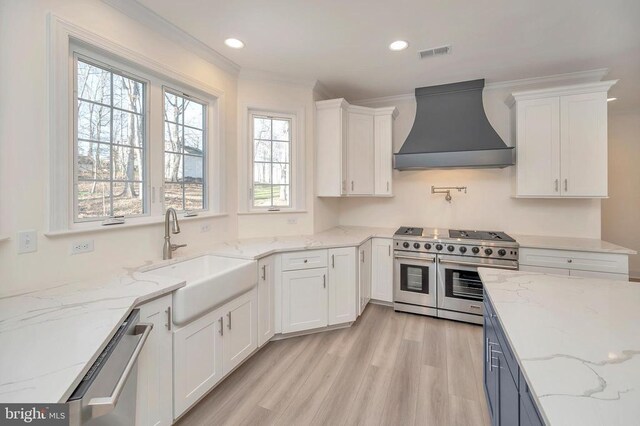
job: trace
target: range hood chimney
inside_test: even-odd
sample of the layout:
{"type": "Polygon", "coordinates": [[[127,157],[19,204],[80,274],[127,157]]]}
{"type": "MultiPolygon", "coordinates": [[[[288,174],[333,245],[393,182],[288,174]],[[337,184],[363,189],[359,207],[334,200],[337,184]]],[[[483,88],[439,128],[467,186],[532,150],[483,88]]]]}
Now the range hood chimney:
{"type": "Polygon", "coordinates": [[[398,153],[394,154],[394,169],[407,170],[441,168],[503,168],[515,164],[515,151],[513,147],[508,147],[493,128],[486,117],[482,101],[482,93],[484,86],[484,79],[414,89],[417,104],[416,117],[412,128],[406,140],[398,153]]]}

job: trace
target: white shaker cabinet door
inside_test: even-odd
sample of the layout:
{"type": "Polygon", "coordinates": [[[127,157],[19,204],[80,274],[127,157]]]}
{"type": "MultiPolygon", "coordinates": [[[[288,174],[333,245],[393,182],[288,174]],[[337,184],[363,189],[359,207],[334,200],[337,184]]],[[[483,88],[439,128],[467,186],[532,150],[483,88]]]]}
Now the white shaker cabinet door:
{"type": "Polygon", "coordinates": [[[374,118],[374,135],[375,157],[375,168],[374,173],[375,185],[374,189],[375,195],[392,195],[392,172],[393,162],[392,158],[393,150],[393,116],[390,112],[389,114],[381,115],[376,114],[374,118]]]}
{"type": "Polygon", "coordinates": [[[137,383],[136,425],[151,426],[171,425],[173,421],[172,402],[173,377],[172,372],[172,361],[173,357],[172,348],[171,315],[172,295],[170,294],[140,305],[140,323],[153,323],[153,328],[138,358],[137,383]]]}
{"type": "Polygon", "coordinates": [[[260,347],[270,340],[275,333],[275,256],[269,256],[258,261],[259,272],[258,277],[258,346],[260,347]]]}
{"type": "Polygon", "coordinates": [[[282,332],[289,333],[328,326],[327,268],[316,268],[303,270],[287,271],[282,273],[282,332]]]}
{"type": "Polygon", "coordinates": [[[374,191],[374,118],[371,113],[359,113],[350,111],[348,115],[347,161],[347,193],[353,195],[373,195],[374,191]]]}
{"type": "Polygon", "coordinates": [[[225,332],[224,316],[226,311],[224,306],[190,323],[174,332],[174,413],[175,419],[183,413],[202,396],[210,390],[223,376],[223,340],[225,332]]]}
{"type": "Polygon", "coordinates": [[[254,287],[254,289],[238,297],[224,306],[224,323],[225,327],[224,331],[223,358],[223,371],[225,375],[231,371],[252,353],[257,347],[257,291],[254,287]]]}
{"type": "Polygon", "coordinates": [[[517,132],[516,195],[526,197],[557,197],[561,196],[560,187],[560,97],[549,97],[547,98],[520,101],[517,105],[517,132]]]}
{"type": "Polygon", "coordinates": [[[358,316],[363,312],[371,297],[371,281],[372,265],[371,261],[372,245],[371,240],[368,240],[359,247],[359,301],[358,316]]]}
{"type": "Polygon", "coordinates": [[[329,287],[328,298],[329,315],[328,324],[332,325],[346,323],[355,321],[356,317],[356,288],[357,284],[356,275],[356,251],[355,247],[329,249],[328,283],[329,287]]]}
{"type": "Polygon", "coordinates": [[[560,99],[561,135],[561,189],[563,196],[578,197],[607,197],[607,94],[603,92],[592,93],[563,96],[560,99]]]}
{"type": "Polygon", "coordinates": [[[384,238],[374,238],[372,241],[372,275],[371,279],[372,285],[371,298],[380,301],[389,302],[393,302],[393,265],[392,240],[384,238]]]}

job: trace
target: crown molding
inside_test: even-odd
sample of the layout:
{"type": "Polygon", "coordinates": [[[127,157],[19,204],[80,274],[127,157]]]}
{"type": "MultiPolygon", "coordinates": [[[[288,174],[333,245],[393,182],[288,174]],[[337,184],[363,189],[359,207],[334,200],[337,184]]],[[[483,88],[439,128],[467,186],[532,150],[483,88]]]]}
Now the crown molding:
{"type": "MultiPolygon", "coordinates": [[[[507,89],[531,85],[544,84],[555,84],[565,82],[597,82],[602,80],[609,72],[608,68],[603,68],[591,70],[545,76],[513,80],[494,82],[485,84],[484,90],[492,90],[507,89]]],[[[364,99],[353,101],[353,103],[364,106],[373,106],[381,104],[386,104],[398,102],[415,101],[415,93],[406,93],[397,95],[364,99]]]]}
{"type": "Polygon", "coordinates": [[[587,93],[602,92],[607,92],[619,80],[610,80],[608,81],[602,81],[562,86],[557,86],[541,89],[515,92],[509,95],[506,101],[507,105],[511,107],[515,102],[528,99],[537,99],[546,97],[571,95],[587,93]]]}
{"type": "Polygon", "coordinates": [[[104,3],[153,30],[166,38],[197,55],[203,59],[233,75],[238,75],[242,67],[210,47],[206,44],[151,10],[141,4],[135,0],[100,0],[104,3]]]}

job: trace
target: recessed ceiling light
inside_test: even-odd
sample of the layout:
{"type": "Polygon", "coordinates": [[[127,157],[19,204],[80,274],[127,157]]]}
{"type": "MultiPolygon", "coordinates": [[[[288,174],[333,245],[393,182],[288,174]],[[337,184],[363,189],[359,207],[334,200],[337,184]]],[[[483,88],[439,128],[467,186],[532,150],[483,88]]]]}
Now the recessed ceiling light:
{"type": "Polygon", "coordinates": [[[617,100],[617,98],[615,97],[610,97],[612,98],[609,98],[608,97],[607,102],[611,102],[617,100]]]}
{"type": "Polygon", "coordinates": [[[228,38],[225,40],[225,44],[229,47],[236,49],[239,49],[244,47],[244,43],[240,40],[235,38],[228,38]]]}
{"type": "Polygon", "coordinates": [[[389,49],[393,51],[400,51],[406,49],[409,45],[407,41],[402,40],[398,40],[393,42],[389,45],[389,49]]]}

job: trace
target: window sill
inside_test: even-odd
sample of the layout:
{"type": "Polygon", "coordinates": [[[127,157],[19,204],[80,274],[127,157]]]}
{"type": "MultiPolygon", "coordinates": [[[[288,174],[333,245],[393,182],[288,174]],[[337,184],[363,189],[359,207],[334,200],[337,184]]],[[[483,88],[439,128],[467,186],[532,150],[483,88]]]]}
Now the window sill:
{"type": "Polygon", "coordinates": [[[273,211],[263,210],[256,210],[241,212],[236,213],[240,216],[251,215],[261,215],[294,214],[307,213],[307,210],[291,209],[284,209],[282,210],[273,211]]]}
{"type": "MultiPolygon", "coordinates": [[[[105,226],[93,225],[88,227],[74,228],[45,232],[44,235],[49,238],[63,237],[64,236],[79,234],[100,232],[104,232],[113,230],[135,228],[155,225],[164,224],[164,216],[160,217],[146,218],[143,220],[138,220],[134,222],[125,223],[120,225],[111,225],[105,226]]],[[[228,213],[208,213],[190,217],[177,216],[180,223],[212,218],[219,218],[228,216],[228,213]]]]}

